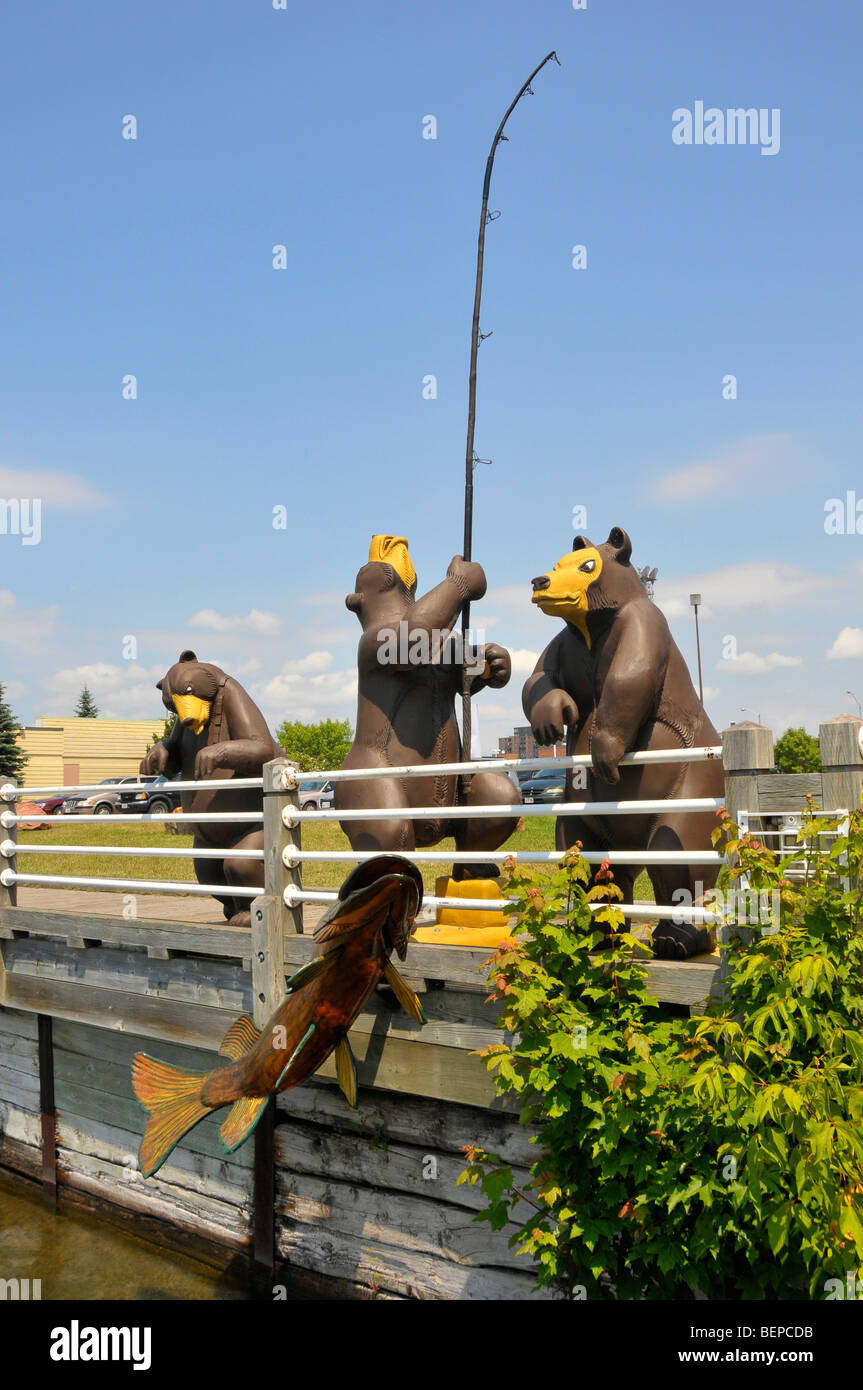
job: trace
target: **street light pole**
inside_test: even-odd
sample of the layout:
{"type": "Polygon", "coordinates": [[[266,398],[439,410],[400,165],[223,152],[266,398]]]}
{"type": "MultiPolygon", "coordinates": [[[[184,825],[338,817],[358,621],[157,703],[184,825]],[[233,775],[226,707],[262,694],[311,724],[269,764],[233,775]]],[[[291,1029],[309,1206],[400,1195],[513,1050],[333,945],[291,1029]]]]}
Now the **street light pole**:
{"type": "Polygon", "coordinates": [[[698,616],[698,610],[702,600],[700,594],[690,594],[690,603],[694,609],[697,653],[698,674],[699,686],[699,697],[703,707],[703,688],[699,625],[698,616]]]}
{"type": "Polygon", "coordinates": [[[846,693],[856,702],[858,709],[858,717],[863,718],[863,708],[859,699],[850,690],[846,690],[846,693]]]}
{"type": "Polygon", "coordinates": [[[756,713],[757,717],[757,723],[761,726],[761,717],[760,712],[757,712],[748,707],[741,707],[741,712],[745,712],[756,713]]]}

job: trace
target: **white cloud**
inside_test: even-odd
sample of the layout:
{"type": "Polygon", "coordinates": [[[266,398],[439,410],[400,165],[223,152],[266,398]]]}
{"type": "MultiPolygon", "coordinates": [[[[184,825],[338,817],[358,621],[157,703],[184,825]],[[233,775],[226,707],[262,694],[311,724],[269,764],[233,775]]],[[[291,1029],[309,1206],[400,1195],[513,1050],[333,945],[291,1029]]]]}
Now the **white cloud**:
{"type": "Polygon", "coordinates": [[[827,660],[833,660],[858,659],[863,658],[863,629],[846,625],[840,632],[827,653],[827,660]]]}
{"type": "Polygon", "coordinates": [[[43,506],[49,506],[61,510],[82,510],[90,507],[107,505],[108,500],[83,479],[74,474],[27,469],[18,469],[0,465],[0,496],[7,498],[16,497],[40,498],[43,506]]]}
{"type": "Polygon", "coordinates": [[[787,609],[790,604],[806,600],[836,585],[839,579],[797,566],[763,561],[752,561],[721,567],[714,570],[665,581],[659,578],[656,584],[656,602],[669,621],[692,614],[688,596],[694,592],[701,594],[704,601],[699,611],[700,619],[707,619],[719,612],[777,606],[787,609]]]}
{"type": "Polygon", "coordinates": [[[312,721],[329,717],[354,717],[358,684],[356,669],[330,671],[333,660],[332,653],[318,651],[285,662],[280,672],[264,684],[260,692],[262,699],[273,713],[274,722],[279,723],[282,719],[312,721]]]}
{"type": "Polygon", "coordinates": [[[334,660],[332,653],[325,651],[313,651],[303,657],[286,661],[282,668],[282,675],[294,674],[299,675],[309,674],[313,675],[329,670],[334,660]]]}
{"type": "Polygon", "coordinates": [[[70,717],[83,687],[87,685],[97,704],[102,718],[153,718],[156,729],[164,715],[160,692],[154,687],[166,672],[160,665],[147,668],[134,663],[114,664],[99,662],[60,670],[42,682],[45,693],[41,714],[70,717]]]}
{"type": "Polygon", "coordinates": [[[7,590],[0,590],[0,642],[13,646],[25,648],[29,650],[52,635],[61,611],[58,605],[52,605],[42,610],[30,610],[18,609],[14,594],[7,590]]]}
{"type": "Polygon", "coordinates": [[[512,649],[510,653],[512,665],[513,678],[518,674],[526,676],[532,674],[539,657],[539,653],[528,649],[512,649]]]}
{"type": "Polygon", "coordinates": [[[702,461],[672,470],[653,480],[650,486],[651,496],[663,501],[678,504],[698,500],[710,494],[737,492],[750,485],[761,481],[766,472],[788,464],[792,443],[791,436],[783,434],[753,436],[729,447],[702,461]]]}
{"type": "Polygon", "coordinates": [[[739,652],[735,659],[725,659],[718,663],[716,669],[724,673],[749,675],[765,673],[775,669],[797,667],[802,664],[801,659],[776,652],[761,655],[750,651],[739,652]]]}
{"type": "Polygon", "coordinates": [[[212,609],[201,610],[188,620],[188,626],[203,628],[215,631],[224,631],[244,629],[260,634],[273,634],[279,631],[282,620],[275,614],[253,608],[246,616],[229,616],[223,615],[212,609]]]}

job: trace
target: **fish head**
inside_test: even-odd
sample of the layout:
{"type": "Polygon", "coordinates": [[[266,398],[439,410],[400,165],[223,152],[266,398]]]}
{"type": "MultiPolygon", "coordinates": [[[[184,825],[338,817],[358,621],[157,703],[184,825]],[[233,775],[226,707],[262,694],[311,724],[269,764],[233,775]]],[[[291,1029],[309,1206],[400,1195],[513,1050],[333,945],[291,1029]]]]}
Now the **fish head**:
{"type": "Polygon", "coordinates": [[[363,863],[349,875],[340,888],[337,902],[327,911],[315,934],[319,942],[326,943],[363,930],[379,938],[387,954],[395,950],[401,960],[405,959],[409,940],[415,928],[415,920],[422,902],[423,888],[422,877],[417,867],[401,855],[380,855],[363,863]]]}

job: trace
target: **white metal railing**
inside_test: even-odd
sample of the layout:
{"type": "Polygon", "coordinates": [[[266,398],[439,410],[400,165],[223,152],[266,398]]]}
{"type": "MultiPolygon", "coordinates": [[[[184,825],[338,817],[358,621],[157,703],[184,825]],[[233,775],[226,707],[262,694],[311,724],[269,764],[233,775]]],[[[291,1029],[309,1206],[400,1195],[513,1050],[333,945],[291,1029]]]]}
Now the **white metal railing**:
{"type": "MultiPolygon", "coordinates": [[[[304,822],[458,819],[575,815],[628,816],[675,812],[710,812],[723,805],[721,798],[628,799],[530,804],[354,809],[299,809],[301,789],[310,782],[342,782],[388,778],[457,776],[491,770],[503,772],[586,768],[591,766],[591,756],[581,754],[547,758],[516,759],[498,758],[457,763],[301,772],[290,766],[282,773],[281,782],[290,799],[281,816],[290,840],[282,855],[283,866],[295,877],[283,892],[285,904],[292,909],[303,903],[331,903],[337,899],[337,892],[303,885],[302,866],[308,863],[359,863],[375,857],[376,850],[302,850],[298,830],[304,822]]],[[[10,838],[0,842],[0,855],[9,865],[0,872],[0,884],[25,884],[255,898],[264,890],[230,885],[206,885],[188,881],[119,879],[17,872],[17,855],[34,853],[192,859],[265,859],[265,850],[221,848],[20,844],[10,838]]],[[[715,850],[618,850],[582,852],[587,863],[638,866],[658,864],[720,866],[723,856],[715,850]]],[[[418,864],[512,861],[527,864],[556,864],[563,859],[565,851],[437,851],[408,851],[405,856],[418,864]]],[[[263,812],[208,811],[163,813],[123,812],[112,824],[169,824],[226,822],[262,825],[263,812]]],[[[644,766],[707,761],[722,758],[720,745],[689,749],[644,751],[624,755],[621,766],[644,766]]],[[[674,915],[676,920],[721,921],[716,909],[635,903],[620,905],[628,917],[643,919],[674,915]]],[[[8,783],[0,788],[0,800],[10,803],[39,796],[105,791],[106,783],[50,787],[16,787],[8,783]]],[[[494,910],[514,900],[503,897],[488,899],[431,896],[424,898],[424,908],[448,907],[472,911],[494,910]]],[[[173,781],[163,784],[173,791],[221,791],[263,788],[263,777],[231,779],[223,784],[173,781]]],[[[74,820],[63,814],[40,815],[39,824],[106,824],[104,815],[75,813],[74,820]]],[[[34,817],[7,809],[0,813],[0,827],[9,831],[34,817]]],[[[109,784],[112,790],[157,792],[153,781],[109,784]]],[[[608,904],[591,904],[595,912],[608,904]]]]}
{"type": "Polygon", "coordinates": [[[199,780],[187,781],[166,779],[161,785],[150,781],[72,785],[36,787],[21,787],[8,783],[0,787],[0,800],[31,799],[36,796],[55,796],[59,794],[78,794],[86,792],[112,792],[121,791],[125,793],[143,791],[153,792],[161,789],[175,791],[232,790],[262,788],[263,777],[249,778],[226,779],[223,786],[219,785],[219,779],[212,783],[199,780]]]}
{"type": "MultiPolygon", "coordinates": [[[[494,758],[455,763],[428,765],[400,765],[377,768],[359,768],[341,769],[328,772],[318,771],[302,772],[289,768],[282,774],[283,786],[287,791],[311,781],[325,780],[334,782],[389,777],[454,776],[490,770],[536,770],[588,768],[592,766],[591,755],[577,754],[533,759],[494,758]]],[[[620,762],[621,766],[660,765],[684,761],[693,762],[721,759],[722,751],[721,744],[684,750],[648,750],[624,754],[620,762]]]]}
{"type": "MultiPolygon", "coordinates": [[[[19,854],[53,854],[224,860],[228,858],[264,861],[264,850],[211,847],[176,847],[24,844],[9,838],[0,843],[0,857],[12,863],[0,872],[0,884],[7,889],[17,884],[207,896],[226,896],[250,900],[261,895],[261,888],[227,884],[201,884],[193,881],[128,879],[19,872],[16,865],[19,854]]],[[[169,780],[157,785],[153,780],[23,788],[7,782],[0,789],[0,800],[8,805],[38,796],[108,792],[132,793],[145,790],[156,797],[161,790],[217,793],[224,791],[263,789],[263,776],[210,782],[169,780]]],[[[229,822],[262,826],[263,811],[224,811],[190,812],[178,811],[168,813],[122,812],[113,817],[113,825],[148,823],[169,825],[229,822]]],[[[40,811],[38,824],[106,824],[106,816],[99,814],[46,814],[40,811]]],[[[20,814],[6,808],[0,815],[0,827],[7,831],[35,820],[32,812],[20,814]]]]}
{"type": "Polygon", "coordinates": [[[364,821],[403,819],[468,819],[476,817],[500,816],[509,817],[563,815],[619,815],[658,814],[670,808],[672,812],[701,812],[717,810],[724,804],[722,798],[680,798],[682,799],[557,802],[550,804],[514,804],[412,808],[408,807],[340,810],[319,809],[303,811],[289,806],[283,813],[283,822],[289,829],[311,820],[364,821]]]}
{"type": "MultiPolygon", "coordinates": [[[[329,904],[337,900],[337,892],[303,885],[302,868],[305,863],[359,863],[375,857],[377,850],[302,850],[297,833],[305,822],[368,822],[392,820],[452,820],[485,817],[533,817],[569,815],[653,815],[670,809],[676,812],[711,812],[723,806],[722,798],[673,798],[657,800],[617,800],[495,805],[300,810],[302,786],[311,781],[343,782],[389,778],[458,776],[488,770],[515,771],[588,768],[593,764],[590,755],[581,754],[547,758],[518,759],[500,758],[448,764],[391,766],[302,773],[286,767],[280,781],[292,800],[282,810],[282,821],[290,836],[281,861],[300,880],[284,888],[283,900],[290,909],[305,904],[329,904]]],[[[555,864],[563,859],[564,851],[410,851],[402,853],[416,865],[471,862],[555,864]]],[[[718,851],[641,851],[581,852],[585,862],[640,866],[651,864],[694,864],[719,867],[724,858],[718,851]]],[[[626,754],[621,760],[621,766],[644,766],[721,760],[721,744],[690,749],[645,751],[626,754]]],[[[641,920],[674,915],[676,920],[718,922],[723,919],[715,909],[638,903],[621,905],[628,917],[641,920]]],[[[443,907],[471,911],[497,910],[514,901],[510,898],[462,898],[425,895],[423,909],[443,907]]],[[[593,912],[609,904],[591,904],[593,912]]]]}

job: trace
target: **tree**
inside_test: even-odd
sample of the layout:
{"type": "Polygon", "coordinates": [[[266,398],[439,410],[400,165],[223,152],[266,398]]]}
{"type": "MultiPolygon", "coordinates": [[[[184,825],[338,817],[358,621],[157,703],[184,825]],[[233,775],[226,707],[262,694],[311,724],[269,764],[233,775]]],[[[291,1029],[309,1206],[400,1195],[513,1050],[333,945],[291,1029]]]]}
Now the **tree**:
{"type": "Polygon", "coordinates": [[[177,719],[176,712],[166,715],[161,732],[154,732],[151,737],[151,741],[147,746],[146,751],[149,752],[152,747],[158,742],[168,739],[172,731],[177,719]]]}
{"type": "Polygon", "coordinates": [[[83,718],[98,718],[99,711],[86,683],[83,688],[74,712],[76,717],[83,718]]]}
{"type": "Polygon", "coordinates": [[[18,741],[22,727],[4,698],[4,686],[0,683],[0,778],[14,778],[19,782],[29,759],[18,741]]]}
{"type": "Polygon", "coordinates": [[[314,724],[284,721],[277,731],[277,738],[286,755],[294,761],[302,771],[331,770],[339,767],[349,751],[352,740],[352,733],[349,721],[324,720],[314,724]]]}
{"type": "Polygon", "coordinates": [[[815,737],[807,733],[803,727],[794,727],[788,729],[775,743],[775,763],[778,770],[787,773],[801,773],[822,771],[819,742],[815,737]]]}

